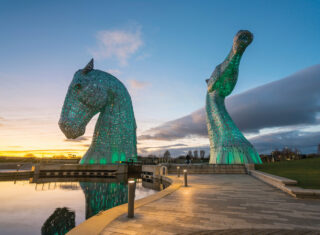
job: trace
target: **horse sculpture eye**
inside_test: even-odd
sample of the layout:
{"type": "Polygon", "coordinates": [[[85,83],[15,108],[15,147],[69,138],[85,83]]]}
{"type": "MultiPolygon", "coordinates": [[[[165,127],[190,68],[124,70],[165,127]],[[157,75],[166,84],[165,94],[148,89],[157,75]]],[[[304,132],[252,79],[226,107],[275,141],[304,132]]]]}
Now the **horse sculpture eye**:
{"type": "Polygon", "coordinates": [[[75,88],[79,90],[82,88],[82,85],[78,83],[78,84],[75,85],[75,88]]]}

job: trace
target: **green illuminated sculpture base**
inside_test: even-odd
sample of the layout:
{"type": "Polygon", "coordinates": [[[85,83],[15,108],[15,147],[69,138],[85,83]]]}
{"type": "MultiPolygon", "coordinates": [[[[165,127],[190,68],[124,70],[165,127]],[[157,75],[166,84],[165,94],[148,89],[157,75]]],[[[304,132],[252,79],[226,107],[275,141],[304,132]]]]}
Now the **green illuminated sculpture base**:
{"type": "Polygon", "coordinates": [[[208,132],[210,143],[210,159],[209,163],[214,164],[236,164],[253,163],[258,164],[262,162],[258,154],[252,145],[243,135],[232,120],[225,107],[225,97],[230,95],[236,84],[238,76],[239,65],[242,55],[246,48],[253,41],[253,35],[248,31],[242,30],[237,33],[234,39],[233,47],[224,62],[217,66],[211,76],[207,81],[208,89],[206,100],[206,108],[208,132]]]}

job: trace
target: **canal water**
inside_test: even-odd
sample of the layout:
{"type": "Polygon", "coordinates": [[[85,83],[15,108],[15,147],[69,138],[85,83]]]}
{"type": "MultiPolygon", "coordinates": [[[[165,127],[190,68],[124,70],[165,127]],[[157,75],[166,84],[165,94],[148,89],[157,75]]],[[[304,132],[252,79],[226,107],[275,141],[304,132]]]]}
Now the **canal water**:
{"type": "MultiPolygon", "coordinates": [[[[51,179],[50,182],[32,183],[32,180],[0,181],[0,235],[15,234],[31,235],[42,234],[63,234],[82,222],[100,212],[128,202],[128,190],[126,181],[118,182],[110,182],[110,179],[86,179],[77,181],[68,179],[51,179]]],[[[136,186],[136,200],[150,195],[166,187],[159,182],[145,182],[140,180],[136,186]]]]}

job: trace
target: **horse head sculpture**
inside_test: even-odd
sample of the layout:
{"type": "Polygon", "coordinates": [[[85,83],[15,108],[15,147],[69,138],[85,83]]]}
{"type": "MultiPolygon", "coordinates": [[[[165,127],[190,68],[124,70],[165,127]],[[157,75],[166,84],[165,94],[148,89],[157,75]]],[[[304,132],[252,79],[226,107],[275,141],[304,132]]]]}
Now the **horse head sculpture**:
{"type": "Polygon", "coordinates": [[[126,161],[129,159],[136,160],[137,151],[136,148],[136,124],[130,95],[125,87],[117,78],[110,74],[99,70],[94,69],[93,58],[84,69],[81,69],[76,72],[70,85],[63,106],[59,123],[60,128],[67,138],[74,139],[84,134],[86,126],[93,116],[100,112],[98,120],[96,124],[92,142],[88,150],[79,163],[86,164],[100,164],[115,163],[119,161],[126,161]]]}

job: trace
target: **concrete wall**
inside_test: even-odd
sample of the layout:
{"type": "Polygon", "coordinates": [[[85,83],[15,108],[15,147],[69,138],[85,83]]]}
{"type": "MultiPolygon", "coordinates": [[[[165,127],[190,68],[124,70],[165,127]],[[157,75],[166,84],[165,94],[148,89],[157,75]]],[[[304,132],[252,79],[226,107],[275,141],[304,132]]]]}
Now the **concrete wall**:
{"type": "Polygon", "coordinates": [[[184,169],[187,169],[188,173],[191,174],[246,174],[246,169],[244,165],[238,164],[231,165],[215,164],[170,164],[166,165],[168,168],[169,174],[177,174],[177,166],[181,167],[180,168],[180,173],[182,174],[184,169]]]}
{"type": "Polygon", "coordinates": [[[28,178],[33,177],[33,172],[31,171],[23,171],[15,172],[17,171],[13,171],[11,172],[0,172],[0,178],[3,178],[11,180],[23,178],[28,178]]]}
{"type": "Polygon", "coordinates": [[[76,164],[49,164],[41,165],[43,164],[38,164],[37,167],[39,167],[39,170],[42,171],[56,170],[83,171],[102,170],[115,171],[119,173],[126,173],[127,167],[127,165],[118,164],[94,165],[90,165],[82,164],[84,165],[76,164]]]}
{"type": "Polygon", "coordinates": [[[148,175],[157,176],[155,175],[160,175],[160,166],[158,165],[143,165],[142,168],[142,174],[149,173],[148,175]]]}
{"type": "Polygon", "coordinates": [[[19,170],[31,170],[32,165],[35,165],[32,163],[24,163],[18,162],[16,163],[0,163],[0,169],[15,169],[19,168],[19,170]],[[20,165],[18,168],[18,164],[20,165]]]}
{"type": "Polygon", "coordinates": [[[36,164],[33,169],[36,176],[43,177],[98,177],[113,176],[119,174],[127,174],[128,169],[128,165],[116,164],[99,165],[95,165],[63,164],[36,164]]]}
{"type": "Polygon", "coordinates": [[[142,168],[142,175],[149,176],[147,175],[154,176],[160,175],[160,172],[161,166],[166,166],[168,169],[168,173],[171,174],[177,174],[177,168],[179,165],[180,169],[180,174],[183,174],[183,170],[187,168],[188,174],[244,174],[248,173],[244,165],[238,164],[240,165],[236,165],[206,164],[162,164],[160,165],[143,165],[142,168]]]}

